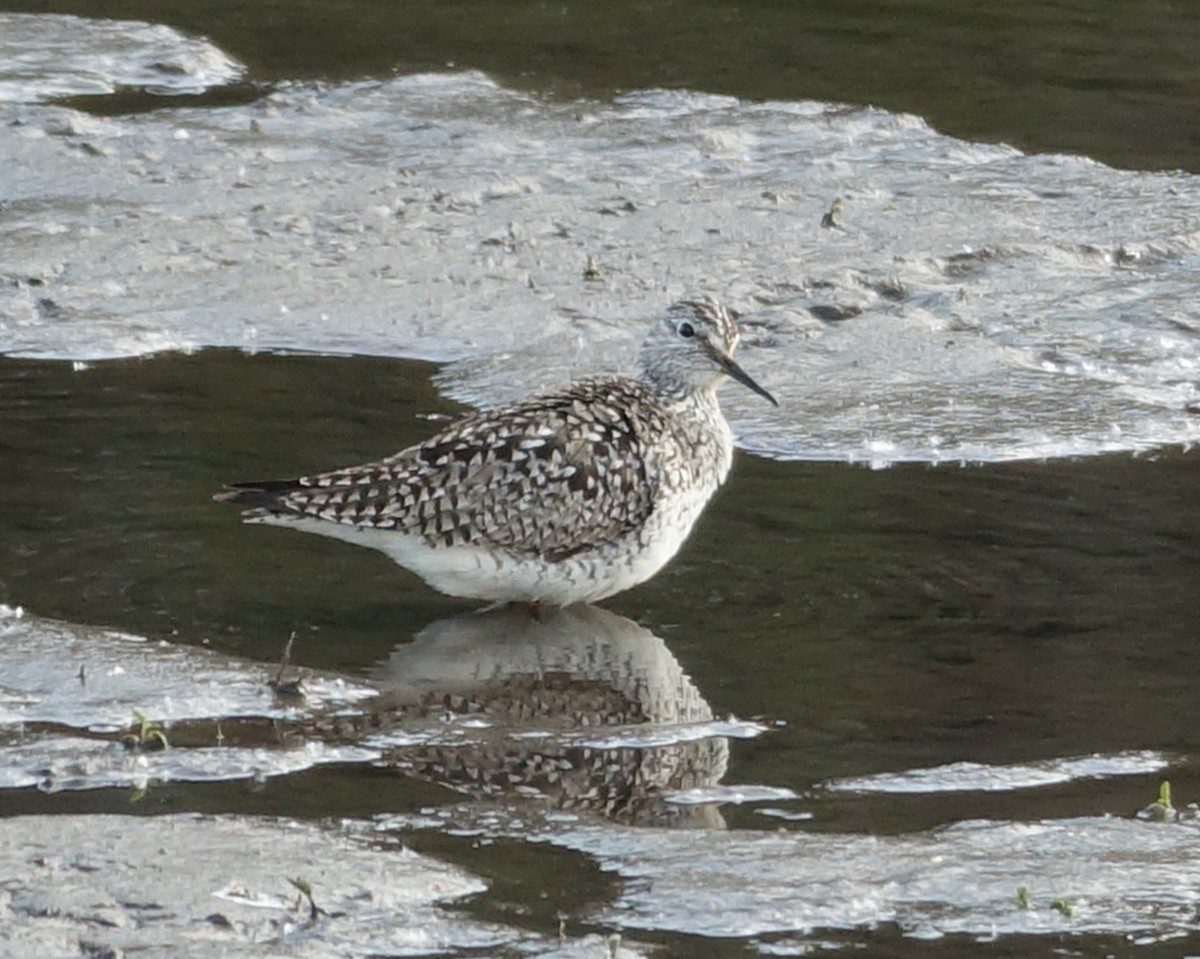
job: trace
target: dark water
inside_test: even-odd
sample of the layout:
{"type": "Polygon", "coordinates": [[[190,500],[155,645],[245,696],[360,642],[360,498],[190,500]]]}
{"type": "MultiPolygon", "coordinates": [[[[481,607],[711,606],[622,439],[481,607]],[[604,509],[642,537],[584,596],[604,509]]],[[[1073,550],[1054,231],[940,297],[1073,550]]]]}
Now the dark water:
{"type": "MultiPolygon", "coordinates": [[[[988,763],[1131,747],[1192,751],[1200,706],[1185,695],[1195,679],[1200,612],[1194,591],[1200,524],[1195,505],[1198,457],[1168,450],[1158,454],[980,467],[866,469],[832,464],[787,464],[741,455],[730,483],[676,561],[657,579],[605,605],[658,629],[719,714],[784,718],[792,725],[770,744],[796,751],[787,785],[870,769],[931,765],[957,753],[988,763]],[[831,753],[825,740],[848,739],[831,753]]],[[[429,622],[470,607],[436,594],[374,552],[280,530],[238,525],[236,512],[209,499],[224,481],[317,469],[375,457],[415,441],[433,428],[424,417],[453,410],[429,385],[430,365],[381,360],[208,352],[97,364],[79,373],[65,364],[4,360],[0,366],[4,449],[0,599],[58,618],[211,643],[234,654],[272,660],[290,629],[304,629],[303,658],[312,665],[360,672],[429,622]]],[[[755,765],[749,781],[779,781],[755,765]]]]}
{"type": "MultiPolygon", "coordinates": [[[[1154,798],[1159,774],[1078,780],[1044,789],[914,795],[809,792],[830,779],[960,762],[1007,763],[1149,748],[1177,758],[1169,775],[1181,800],[1200,795],[1192,757],[1200,754],[1200,704],[1194,696],[1200,611],[1194,595],[1200,524],[1195,507],[1197,456],[1167,451],[1160,454],[970,468],[900,468],[882,471],[828,464],[786,464],[745,456],[681,555],[656,579],[605,604],[662,637],[715,716],[761,717],[776,727],[765,736],[731,744],[725,781],[788,787],[808,797],[809,830],[887,835],[968,819],[1023,820],[1111,813],[1126,816],[1154,798]]],[[[364,675],[431,622],[464,611],[371,552],[287,531],[239,525],[235,512],[208,497],[224,480],[319,468],[376,456],[414,441],[432,427],[422,417],[449,409],[430,389],[428,365],[364,359],[206,353],[100,363],[78,373],[65,364],[0,360],[0,600],[70,621],[103,624],[273,663],[293,630],[298,663],[364,675]]],[[[288,776],[253,792],[238,784],[158,787],[138,812],[226,811],[349,816],[416,810],[446,795],[432,784],[352,765],[288,776]]],[[[565,872],[579,893],[557,894],[575,904],[608,888],[585,859],[505,842],[482,851],[449,837],[427,835],[416,843],[500,883],[477,907],[484,915],[508,894],[536,903],[534,926],[550,924],[543,878],[565,872]]],[[[129,810],[124,791],[58,795],[6,791],[3,812],[129,810]]],[[[773,823],[745,806],[722,810],[727,825],[762,830],[773,823]]],[[[687,942],[667,937],[677,955],[689,954],[687,942]]]]}
{"type": "MultiPolygon", "coordinates": [[[[889,836],[965,820],[1128,815],[1153,799],[1161,774],[1079,780],[1035,790],[926,794],[809,792],[832,779],[963,762],[1012,763],[1136,749],[1165,752],[1179,801],[1200,799],[1196,571],[1200,557],[1199,458],[1171,450],[1157,454],[971,468],[865,470],[836,464],[783,464],[745,456],[682,554],[655,580],[605,605],[661,637],[715,715],[763,719],[770,733],[731,744],[725,781],[788,787],[805,797],[806,829],[889,836]]],[[[98,364],[77,373],[67,365],[0,359],[0,601],[73,622],[102,624],[273,663],[294,630],[297,663],[363,677],[428,625],[463,611],[377,555],[321,539],[238,525],[235,513],[208,498],[224,481],[338,466],[390,453],[430,432],[423,415],[453,410],[430,386],[431,366],[390,361],[207,352],[98,364]]],[[[1200,168],[1200,12],[1185,3],[1018,3],[991,7],[943,2],[624,4],[144,3],[4,2],[5,9],[149,19],[203,34],[250,66],[253,81],[368,76],[454,64],[488,70],[504,82],[571,96],[648,86],[687,87],[752,97],[833,99],[917,112],[950,134],[1011,142],[1031,150],[1071,150],[1124,166],[1200,168]]],[[[316,768],[251,790],[241,783],[158,786],[136,812],[267,812],[306,818],[406,813],[449,800],[441,785],[371,767],[316,768]]],[[[581,854],[506,840],[485,847],[431,831],[411,841],[488,879],[492,892],[468,905],[473,912],[552,934],[559,915],[613,898],[618,882],[581,854]]],[[[886,928],[848,938],[885,955],[1048,955],[1059,949],[1125,954],[1128,942],[1097,937],[1006,938],[1000,945],[913,942],[886,928]]],[[[47,795],[29,789],[0,792],[0,813],[131,811],[123,789],[47,795]]],[[[746,955],[745,941],[654,935],[666,955],[746,955]]],[[[775,825],[746,806],[722,810],[726,825],[762,830],[775,825]]],[[[1136,955],[1180,955],[1181,942],[1136,955]]]]}

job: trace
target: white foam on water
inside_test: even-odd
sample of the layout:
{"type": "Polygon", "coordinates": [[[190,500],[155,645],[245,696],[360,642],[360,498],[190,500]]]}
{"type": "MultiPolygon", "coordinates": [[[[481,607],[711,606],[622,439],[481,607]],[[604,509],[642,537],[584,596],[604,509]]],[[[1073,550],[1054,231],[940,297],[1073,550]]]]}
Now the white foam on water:
{"type": "Polygon", "coordinates": [[[103,788],[146,788],[150,785],[172,782],[214,782],[250,779],[261,781],[331,763],[366,762],[378,758],[379,752],[361,747],[328,745],[318,741],[299,742],[289,746],[248,748],[226,746],[170,748],[144,752],[113,741],[65,736],[42,736],[12,743],[0,743],[0,789],[36,788],[46,793],[103,788]]]}
{"type": "MultiPolygon", "coordinates": [[[[550,100],[505,89],[478,73],[454,72],[325,87],[287,85],[252,105],[97,118],[52,105],[0,104],[0,158],[6,178],[0,353],[81,361],[206,346],[375,354],[455,361],[438,380],[451,395],[475,404],[493,403],[588,372],[627,367],[648,319],[683,292],[712,291],[743,314],[743,364],[782,401],[778,411],[731,383],[724,396],[742,446],[780,458],[849,460],[879,467],[905,460],[948,463],[1133,451],[1200,440],[1200,324],[1200,190],[1191,174],[1118,171],[1081,157],[1037,155],[945,137],[914,116],[828,103],[747,101],[683,91],[640,91],[607,102],[550,100]],[[835,226],[820,226],[836,198],[835,226]]],[[[125,49],[108,21],[78,21],[76,45],[124,64],[125,49]]],[[[32,68],[44,87],[65,70],[48,61],[32,68]]],[[[118,84],[125,66],[105,68],[118,84]]]]}
{"type": "Polygon", "coordinates": [[[595,856],[602,868],[616,872],[626,884],[614,904],[599,907],[592,921],[618,927],[724,938],[792,934],[811,936],[893,923],[908,937],[1092,934],[1170,936],[1199,929],[1196,910],[1200,900],[1200,831],[1194,825],[1149,823],[1104,817],[1028,822],[972,821],[917,834],[882,836],[806,832],[656,831],[609,827],[564,828],[547,834],[548,841],[595,856]],[[1018,903],[1021,886],[1026,888],[1027,908],[1018,903]]]}
{"type": "MultiPolygon", "coordinates": [[[[1200,827],[1194,819],[1165,822],[1098,816],[1032,821],[974,820],[898,835],[843,833],[824,828],[810,831],[798,816],[775,817],[779,827],[767,831],[720,828],[669,830],[537,816],[524,807],[475,804],[440,810],[437,821],[426,822],[408,813],[376,816],[374,830],[384,833],[453,826],[485,838],[523,838],[585,853],[621,881],[614,900],[596,905],[587,917],[590,923],[619,929],[749,941],[781,954],[802,954],[835,934],[854,934],[892,923],[904,937],[929,940],[958,935],[990,940],[1000,936],[1110,935],[1155,942],[1200,931],[1200,827]]],[[[842,944],[862,948],[852,937],[842,944]]]]}
{"type": "Polygon", "coordinates": [[[1066,783],[1074,780],[1148,774],[1165,769],[1173,762],[1167,755],[1153,751],[1130,751],[1114,754],[1096,754],[1080,757],[1055,758],[1037,762],[1007,765],[994,765],[969,762],[959,762],[935,767],[838,779],[824,783],[824,788],[836,792],[879,793],[931,793],[971,791],[1002,792],[1066,783]]]}
{"type": "Polygon", "coordinates": [[[576,745],[601,750],[650,748],[674,745],[708,739],[747,739],[757,737],[768,730],[762,724],[734,719],[670,724],[645,724],[594,731],[563,734],[563,739],[576,745]]]}
{"type": "Polygon", "coordinates": [[[0,12],[0,102],[31,103],[65,96],[110,94],[121,88],[134,88],[162,95],[194,94],[241,79],[246,70],[242,65],[205,40],[185,36],[165,25],[141,22],[87,19],[68,15],[39,15],[0,12]]]}
{"type": "Polygon", "coordinates": [[[330,763],[373,761],[380,753],[369,746],[328,744],[303,731],[303,724],[318,717],[359,712],[376,694],[375,689],[336,677],[307,672],[300,681],[301,696],[278,698],[270,684],[278,670],[199,648],[175,645],[111,630],[46,619],[9,607],[0,607],[0,789],[38,788],[47,792],[114,787],[141,787],[152,782],[264,779],[330,763]],[[155,729],[171,741],[173,724],[189,720],[215,724],[213,745],[173,745],[163,750],[122,747],[122,737],[151,739],[155,729]],[[265,746],[246,746],[220,742],[222,730],[235,737],[239,718],[295,722],[299,728],[287,737],[278,729],[265,746]],[[139,716],[152,725],[140,730],[139,716]]]}
{"type": "Polygon", "coordinates": [[[797,793],[787,788],[753,784],[743,785],[726,784],[708,787],[698,787],[668,793],[665,797],[666,802],[677,805],[726,804],[736,804],[785,801],[798,798],[797,793]]]}
{"type": "Polygon", "coordinates": [[[69,623],[26,614],[0,617],[0,729],[38,723],[108,731],[128,728],[135,710],[157,723],[243,717],[294,719],[316,711],[328,711],[362,704],[376,695],[375,689],[337,677],[306,673],[301,683],[303,700],[291,701],[277,697],[269,684],[279,669],[228,657],[203,648],[175,645],[113,630],[69,623]]]}
{"type": "Polygon", "coordinates": [[[484,891],[487,884],[469,872],[403,848],[371,849],[355,829],[263,817],[178,815],[136,817],[117,815],[63,815],[0,820],[0,848],[7,850],[5,940],[8,956],[59,956],[89,953],[206,959],[221,956],[289,956],[328,959],[348,955],[408,956],[479,952],[523,945],[534,955],[550,950],[549,940],[538,950],[536,937],[522,931],[444,911],[441,906],[484,891]],[[289,878],[306,881],[321,912],[311,916],[309,904],[289,878]]]}

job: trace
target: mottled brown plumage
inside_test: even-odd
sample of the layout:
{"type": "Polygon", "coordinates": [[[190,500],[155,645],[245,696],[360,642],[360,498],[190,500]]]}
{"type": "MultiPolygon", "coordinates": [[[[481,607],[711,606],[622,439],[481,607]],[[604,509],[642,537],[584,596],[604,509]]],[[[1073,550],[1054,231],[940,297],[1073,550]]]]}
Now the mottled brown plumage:
{"type": "Polygon", "coordinates": [[[643,347],[641,377],[584,380],[562,390],[464,417],[428,440],[374,463],[289,480],[238,484],[216,498],[248,507],[247,520],[292,525],[383,550],[445,592],[477,598],[552,602],[562,605],[601,598],[651,576],[679,547],[705,502],[725,478],[731,459],[731,438],[716,401],[715,388],[727,374],[771,398],[731,361],[738,330],[717,302],[704,298],[678,303],[652,329],[643,347]]]}

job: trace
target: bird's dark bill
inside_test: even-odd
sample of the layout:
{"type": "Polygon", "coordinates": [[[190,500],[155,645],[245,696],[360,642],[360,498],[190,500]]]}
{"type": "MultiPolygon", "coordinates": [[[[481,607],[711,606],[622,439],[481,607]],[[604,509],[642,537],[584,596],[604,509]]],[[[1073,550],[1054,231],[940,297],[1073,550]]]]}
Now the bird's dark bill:
{"type": "Polygon", "coordinates": [[[729,356],[720,356],[720,364],[728,375],[778,407],[778,402],[772,395],[755,381],[729,356]]]}

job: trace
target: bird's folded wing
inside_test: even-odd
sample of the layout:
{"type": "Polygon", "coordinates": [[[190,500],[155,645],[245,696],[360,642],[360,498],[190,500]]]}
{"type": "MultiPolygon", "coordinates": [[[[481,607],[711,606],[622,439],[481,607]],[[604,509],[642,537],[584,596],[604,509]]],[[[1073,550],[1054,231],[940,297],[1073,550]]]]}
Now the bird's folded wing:
{"type": "Polygon", "coordinates": [[[496,410],[471,415],[424,442],[376,463],[301,478],[285,488],[264,489],[271,484],[245,484],[266,494],[258,500],[235,499],[260,511],[303,515],[333,522],[418,534],[435,546],[470,545],[559,560],[602,545],[643,524],[654,506],[654,481],[647,474],[637,431],[617,406],[597,402],[593,384],[582,383],[566,391],[496,410]]]}

